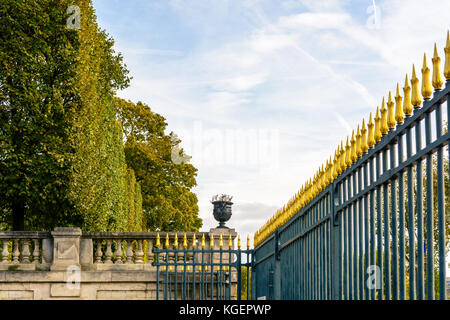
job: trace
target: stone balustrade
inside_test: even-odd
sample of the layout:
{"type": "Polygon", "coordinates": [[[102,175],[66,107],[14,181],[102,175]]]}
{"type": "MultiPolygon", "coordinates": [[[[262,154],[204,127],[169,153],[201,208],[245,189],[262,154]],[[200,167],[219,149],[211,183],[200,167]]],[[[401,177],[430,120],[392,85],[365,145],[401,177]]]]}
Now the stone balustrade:
{"type": "MultiPolygon", "coordinates": [[[[88,232],[82,234],[81,241],[81,264],[84,269],[93,270],[152,270],[156,268],[152,264],[156,258],[153,252],[159,234],[160,240],[161,248],[166,247],[166,239],[168,239],[169,246],[167,248],[171,250],[175,249],[175,237],[178,237],[178,249],[182,249],[185,235],[187,240],[186,255],[186,262],[184,259],[184,252],[181,250],[177,255],[177,260],[179,263],[188,262],[193,262],[193,252],[191,251],[194,245],[194,234],[195,236],[195,247],[200,248],[200,241],[203,236],[209,241],[212,233],[202,232],[188,232],[184,233],[168,232],[156,233],[158,232],[123,232],[119,233],[109,232],[88,232]],[[92,260],[90,256],[92,253],[92,260]]],[[[167,255],[170,262],[175,263],[175,253],[170,251],[167,255]]],[[[205,252],[204,259],[204,263],[210,263],[210,255],[205,252]]],[[[163,252],[158,255],[160,260],[166,259],[166,253],[163,252]]],[[[196,263],[200,263],[200,257],[196,256],[196,263]]],[[[216,234],[216,242],[218,242],[218,238],[216,234]]]]}
{"type": "MultiPolygon", "coordinates": [[[[232,258],[227,255],[229,236],[234,241],[236,234],[233,229],[212,229],[208,232],[188,232],[184,233],[160,232],[160,251],[155,254],[158,232],[83,232],[78,228],[56,228],[50,232],[0,232],[0,299],[155,299],[158,286],[162,290],[163,276],[158,277],[157,267],[152,264],[158,256],[160,262],[166,261],[170,264],[178,263],[177,271],[182,271],[185,265],[189,271],[209,270],[213,263],[218,263],[221,258],[224,264],[232,258]],[[80,273],[77,287],[68,285],[75,269],[80,273]],[[208,251],[212,247],[217,250],[220,246],[219,238],[222,233],[223,238],[222,245],[223,253],[211,255],[208,251]],[[203,253],[201,244],[203,236],[205,240],[205,249],[203,253]],[[195,251],[193,251],[195,234],[195,251]],[[179,249],[175,253],[172,249],[179,249]]],[[[236,271],[226,270],[231,272],[232,296],[236,297],[236,271]]],[[[159,265],[159,271],[164,274],[166,269],[159,265]]]]}
{"type": "Polygon", "coordinates": [[[45,269],[49,267],[51,262],[52,256],[51,249],[52,243],[51,234],[48,232],[30,232],[22,231],[20,232],[0,232],[1,253],[0,264],[0,270],[34,270],[45,269]]]}

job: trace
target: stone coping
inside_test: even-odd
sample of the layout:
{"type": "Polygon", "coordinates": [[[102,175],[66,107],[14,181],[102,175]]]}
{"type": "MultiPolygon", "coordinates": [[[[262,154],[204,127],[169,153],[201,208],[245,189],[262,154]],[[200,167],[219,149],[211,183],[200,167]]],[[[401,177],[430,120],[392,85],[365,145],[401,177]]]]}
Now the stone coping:
{"type": "Polygon", "coordinates": [[[33,231],[0,231],[0,239],[9,239],[7,240],[16,239],[22,239],[26,238],[31,239],[40,239],[51,238],[51,233],[49,232],[33,231]]]}
{"type": "MultiPolygon", "coordinates": [[[[161,232],[83,232],[80,238],[87,239],[134,239],[132,240],[139,239],[144,239],[142,240],[151,239],[155,239],[159,233],[162,242],[165,238],[167,233],[171,239],[176,235],[178,236],[178,239],[182,241],[185,233],[187,237],[192,238],[194,234],[196,235],[203,235],[207,236],[211,234],[211,232],[167,232],[163,231],[161,232]]],[[[218,234],[214,234],[216,239],[218,234]]]]}

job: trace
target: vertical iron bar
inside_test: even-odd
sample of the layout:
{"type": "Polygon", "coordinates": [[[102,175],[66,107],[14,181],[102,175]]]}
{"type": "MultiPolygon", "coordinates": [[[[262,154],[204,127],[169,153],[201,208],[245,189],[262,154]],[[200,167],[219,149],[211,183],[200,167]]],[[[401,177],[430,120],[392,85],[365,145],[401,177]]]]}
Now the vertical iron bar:
{"type": "Polygon", "coordinates": [[[357,193],[359,198],[357,201],[358,205],[358,210],[359,214],[358,219],[358,227],[359,237],[358,241],[359,255],[359,292],[358,299],[363,301],[364,297],[364,293],[363,276],[364,278],[363,269],[363,242],[364,244],[363,235],[363,207],[362,209],[363,203],[363,197],[359,196],[362,190],[362,169],[360,166],[358,169],[358,189],[357,193]]]}
{"type": "Polygon", "coordinates": [[[201,252],[201,267],[200,265],[201,271],[201,283],[200,287],[201,287],[199,292],[200,296],[200,300],[205,300],[205,287],[204,270],[205,266],[204,257],[205,252],[203,246],[201,252]]]}
{"type": "MultiPolygon", "coordinates": [[[[392,300],[398,300],[398,263],[397,228],[397,223],[396,200],[396,177],[392,176],[390,181],[391,201],[391,218],[392,226],[391,224],[392,240],[392,300]]],[[[390,169],[395,168],[395,146],[394,141],[390,146],[390,169]]]]}
{"type": "Polygon", "coordinates": [[[174,267],[174,300],[177,300],[178,290],[177,284],[178,282],[177,265],[178,267],[178,248],[176,248],[174,247],[175,254],[174,267]]]}
{"type": "MultiPolygon", "coordinates": [[[[423,160],[419,159],[416,164],[416,199],[417,221],[417,238],[418,262],[417,260],[418,267],[417,290],[417,297],[420,301],[424,299],[424,250],[423,231],[423,193],[422,170],[422,161],[423,160]]],[[[422,150],[421,143],[421,138],[422,138],[420,121],[417,121],[415,125],[416,135],[416,155],[422,150]]],[[[415,113],[419,112],[419,109],[415,109],[415,113]]]]}
{"type": "MultiPolygon", "coordinates": [[[[414,195],[413,184],[413,169],[411,164],[407,169],[407,184],[408,194],[407,192],[408,200],[408,227],[409,249],[409,257],[408,261],[409,269],[409,300],[415,300],[415,288],[416,284],[415,279],[416,279],[415,270],[415,241],[414,216],[413,199],[414,195]]],[[[410,158],[412,155],[412,148],[411,127],[408,127],[406,133],[406,140],[407,158],[410,158]]]]}
{"type": "MultiPolygon", "coordinates": [[[[426,252],[427,258],[427,300],[434,300],[434,255],[433,222],[434,218],[433,207],[433,176],[432,157],[432,153],[428,153],[426,156],[426,194],[427,238],[426,242],[427,244],[427,248],[426,252]]],[[[428,111],[425,115],[425,143],[427,147],[431,143],[431,125],[430,114],[428,111]]]]}
{"type": "Polygon", "coordinates": [[[164,255],[165,263],[165,276],[164,293],[164,300],[167,300],[168,298],[168,280],[169,282],[168,273],[168,267],[169,269],[168,262],[168,249],[166,246],[165,251],[165,257],[164,255]]]}
{"type": "MultiPolygon", "coordinates": [[[[362,273],[363,275],[363,281],[365,296],[362,298],[369,301],[371,292],[366,284],[366,271],[369,265],[369,259],[370,261],[369,252],[369,217],[368,202],[369,198],[367,193],[364,197],[364,238],[365,242],[364,251],[364,265],[362,273]]],[[[368,165],[366,162],[364,165],[364,190],[368,189],[368,165]]]]}
{"type": "MultiPolygon", "coordinates": [[[[344,300],[348,300],[349,298],[349,277],[348,273],[349,265],[349,243],[348,220],[348,215],[347,210],[348,209],[344,208],[342,209],[343,223],[342,223],[344,234],[344,273],[343,275],[344,281],[343,285],[344,289],[344,300]]],[[[343,202],[345,202],[347,198],[346,195],[345,181],[344,179],[341,185],[343,190],[343,202]]]]}
{"type": "Polygon", "coordinates": [[[213,279],[214,271],[214,262],[213,260],[214,256],[214,252],[213,248],[210,248],[210,262],[211,266],[210,271],[210,299],[213,300],[214,288],[214,283],[213,279]]]}
{"type": "MultiPolygon", "coordinates": [[[[353,268],[354,272],[353,277],[353,292],[354,290],[353,296],[354,300],[359,300],[359,284],[358,255],[358,245],[359,247],[358,238],[358,221],[357,210],[358,200],[354,199],[352,202],[353,214],[353,268]]],[[[353,199],[357,193],[357,189],[356,176],[357,172],[355,171],[352,175],[353,180],[352,187],[352,191],[351,195],[353,199]]]]}
{"type": "MultiPolygon", "coordinates": [[[[390,241],[389,237],[390,233],[389,228],[389,223],[390,219],[389,214],[388,183],[387,181],[383,186],[383,207],[384,219],[383,223],[384,227],[384,267],[385,289],[385,299],[390,301],[391,297],[391,292],[390,265],[390,241]]],[[[383,151],[383,174],[387,172],[387,167],[388,165],[387,158],[388,148],[383,151]]]]}
{"type": "MultiPolygon", "coordinates": [[[[377,264],[379,268],[380,274],[379,273],[380,280],[380,286],[378,289],[378,300],[384,300],[383,279],[383,245],[382,241],[383,237],[382,221],[381,194],[381,186],[379,185],[377,186],[376,195],[377,201],[376,205],[377,213],[377,264]]],[[[379,178],[381,174],[380,158],[382,151],[379,151],[376,156],[376,177],[379,178]]],[[[383,188],[384,190],[384,185],[383,188]]]]}
{"type": "MultiPolygon", "coordinates": [[[[236,261],[237,265],[236,269],[237,273],[237,300],[241,300],[242,299],[241,292],[241,276],[242,278],[241,271],[241,250],[239,247],[237,250],[236,261]]],[[[231,284],[231,265],[230,267],[230,286],[231,284]]],[[[250,276],[247,268],[247,278],[250,276]]],[[[247,301],[248,299],[248,290],[247,292],[247,301]]],[[[248,256],[247,258],[247,264],[248,262],[248,256]]],[[[247,285],[247,291],[248,289],[248,283],[247,285]]]]}
{"type": "MultiPolygon", "coordinates": [[[[446,233],[445,226],[445,209],[444,186],[443,149],[441,145],[437,151],[437,198],[438,204],[437,208],[438,220],[438,238],[439,260],[439,296],[440,300],[446,300],[446,273],[445,240],[446,233]]],[[[436,105],[436,122],[437,138],[442,137],[442,113],[441,104],[436,105]]]]}
{"type": "MultiPolygon", "coordinates": [[[[404,198],[404,171],[402,170],[399,174],[398,187],[399,201],[398,199],[399,217],[399,295],[399,300],[405,300],[405,250],[405,221],[404,198]]],[[[403,136],[400,136],[398,140],[398,166],[403,162],[403,136]]]]}
{"type": "Polygon", "coordinates": [[[194,301],[196,298],[196,254],[197,252],[196,247],[192,249],[193,255],[193,288],[192,292],[194,301]]]}
{"type": "MultiPolygon", "coordinates": [[[[353,284],[353,245],[352,240],[353,242],[352,232],[353,228],[352,227],[352,215],[351,204],[349,203],[347,209],[348,207],[348,217],[347,215],[348,221],[348,246],[349,244],[348,253],[349,256],[348,261],[349,261],[348,266],[349,278],[348,276],[349,284],[349,292],[348,290],[349,296],[349,300],[353,300],[354,295],[353,284]]],[[[348,201],[351,197],[351,181],[350,177],[348,177],[347,181],[348,195],[347,193],[348,199],[348,201]]]]}
{"type": "MultiPolygon", "coordinates": [[[[371,190],[370,195],[370,251],[370,265],[376,266],[375,245],[376,241],[375,234],[375,203],[374,205],[375,198],[375,194],[374,190],[371,190]]],[[[369,160],[369,169],[370,181],[370,185],[373,185],[374,181],[374,167],[373,163],[374,157],[369,160]]],[[[370,296],[371,300],[375,300],[375,296],[376,292],[374,288],[370,290],[371,294],[370,296]]]]}
{"type": "Polygon", "coordinates": [[[159,300],[159,248],[156,248],[156,300],[159,300]]]}

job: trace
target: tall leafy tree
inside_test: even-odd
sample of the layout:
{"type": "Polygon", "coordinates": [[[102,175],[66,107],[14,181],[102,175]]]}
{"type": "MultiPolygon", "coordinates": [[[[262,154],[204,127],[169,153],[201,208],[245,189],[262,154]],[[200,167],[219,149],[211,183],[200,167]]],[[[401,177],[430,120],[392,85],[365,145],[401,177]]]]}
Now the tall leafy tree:
{"type": "Polygon", "coordinates": [[[126,171],[121,129],[117,124],[113,98],[116,91],[125,88],[129,83],[128,72],[123,64],[121,55],[114,52],[112,39],[98,27],[91,1],[45,0],[1,0],[0,5],[0,211],[2,220],[15,230],[32,229],[49,229],[57,225],[80,225],[86,230],[104,230],[114,228],[125,229],[126,205],[126,171]],[[67,29],[67,7],[76,4],[81,10],[81,29],[67,29]]]}
{"type": "MultiPolygon", "coordinates": [[[[16,230],[24,230],[26,221],[29,225],[35,225],[48,220],[57,221],[68,218],[68,212],[74,207],[67,196],[70,183],[69,173],[72,164],[75,144],[73,133],[75,115],[80,109],[79,95],[73,89],[76,83],[76,77],[78,65],[77,54],[80,48],[79,34],[66,28],[66,10],[69,5],[68,1],[43,1],[31,0],[27,1],[1,0],[0,5],[0,195],[2,219],[10,224],[16,230]]],[[[75,224],[76,218],[72,217],[75,224]]]]}
{"type": "Polygon", "coordinates": [[[136,180],[140,185],[142,193],[142,208],[147,230],[184,231],[196,231],[201,227],[202,222],[198,215],[197,197],[191,190],[196,184],[197,169],[191,164],[185,161],[173,161],[173,149],[177,148],[179,158],[187,158],[182,149],[178,149],[180,141],[173,133],[165,134],[167,124],[162,116],[151,111],[150,107],[141,102],[135,103],[116,98],[116,104],[126,140],[125,145],[125,154],[127,165],[134,170],[136,180]]]}

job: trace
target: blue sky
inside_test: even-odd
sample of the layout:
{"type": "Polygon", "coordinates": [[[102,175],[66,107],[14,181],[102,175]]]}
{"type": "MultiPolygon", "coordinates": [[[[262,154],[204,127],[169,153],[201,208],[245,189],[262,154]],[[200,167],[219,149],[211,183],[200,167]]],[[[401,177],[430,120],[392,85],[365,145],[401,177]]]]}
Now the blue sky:
{"type": "Polygon", "coordinates": [[[144,102],[167,119],[168,129],[177,133],[183,141],[182,146],[192,158],[192,163],[199,169],[196,192],[199,198],[200,215],[204,221],[203,231],[216,226],[209,201],[213,195],[223,193],[231,194],[235,203],[230,226],[244,236],[253,234],[276,209],[284,204],[334,151],[338,144],[381,103],[382,97],[395,88],[397,82],[403,85],[406,72],[410,75],[413,62],[420,70],[424,51],[430,59],[436,41],[442,58],[446,33],[449,28],[450,0],[434,0],[432,6],[421,0],[394,0],[384,1],[362,0],[284,0],[279,1],[257,0],[126,0],[93,0],[100,26],[114,37],[117,51],[122,52],[133,79],[130,88],[118,93],[123,98],[144,102]],[[374,3],[377,7],[375,20],[374,3]]]}

